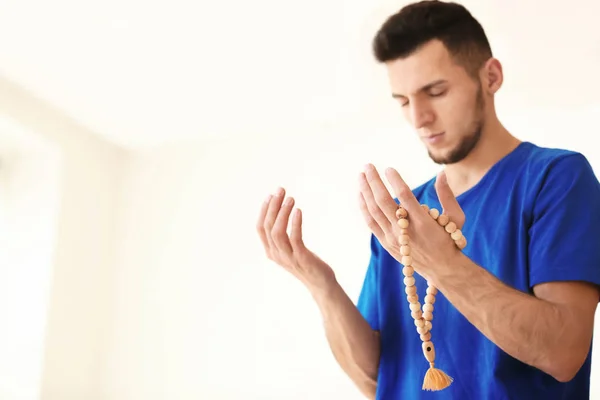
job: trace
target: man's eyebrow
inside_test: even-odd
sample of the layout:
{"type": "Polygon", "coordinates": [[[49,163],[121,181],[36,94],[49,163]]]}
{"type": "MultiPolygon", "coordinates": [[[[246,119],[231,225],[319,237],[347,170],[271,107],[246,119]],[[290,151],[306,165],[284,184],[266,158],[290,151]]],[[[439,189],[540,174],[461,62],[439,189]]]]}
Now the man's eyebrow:
{"type": "MultiPolygon", "coordinates": [[[[419,88],[417,92],[421,92],[426,91],[438,85],[445,83],[447,83],[447,80],[443,79],[439,79],[425,85],[420,88],[419,88]]],[[[392,93],[392,97],[395,98],[402,98],[407,96],[395,93],[392,93]]]]}

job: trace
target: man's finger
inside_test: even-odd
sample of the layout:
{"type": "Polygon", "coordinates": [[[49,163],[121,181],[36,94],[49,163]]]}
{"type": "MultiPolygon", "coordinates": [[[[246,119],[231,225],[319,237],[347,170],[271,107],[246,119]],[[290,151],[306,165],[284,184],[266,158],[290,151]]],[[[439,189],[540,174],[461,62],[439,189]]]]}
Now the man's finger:
{"type": "Polygon", "coordinates": [[[386,171],[386,176],[395,194],[403,208],[405,208],[409,214],[409,219],[411,214],[419,213],[423,211],[418,201],[410,188],[401,177],[399,173],[394,168],[388,168],[386,171]]]}
{"type": "Polygon", "coordinates": [[[359,193],[359,206],[364,218],[367,225],[377,239],[381,242],[384,240],[385,236],[384,232],[375,219],[370,214],[365,200],[362,193],[359,193]]]}
{"type": "Polygon", "coordinates": [[[271,199],[264,221],[264,228],[268,243],[270,247],[273,251],[277,250],[273,240],[271,236],[271,233],[281,206],[283,199],[285,195],[285,191],[283,188],[279,188],[271,199]]]}
{"type": "MultiPolygon", "coordinates": [[[[382,231],[387,232],[391,230],[392,226],[392,222],[380,207],[377,201],[365,174],[361,173],[359,176],[359,185],[361,194],[364,201],[367,212],[376,223],[382,231]]],[[[396,203],[390,198],[391,201],[394,205],[394,215],[397,208],[396,203]]],[[[368,219],[366,223],[369,223],[368,219]]]]}
{"type": "Polygon", "coordinates": [[[301,210],[297,208],[292,216],[292,221],[291,228],[290,241],[293,252],[296,254],[306,250],[305,246],[303,242],[302,233],[302,214],[301,210]]]}
{"type": "Polygon", "coordinates": [[[273,195],[269,195],[262,204],[257,223],[256,229],[263,245],[266,251],[268,251],[270,246],[267,237],[265,230],[265,220],[272,196],[273,195]]]}
{"type": "Polygon", "coordinates": [[[279,250],[288,254],[292,252],[292,248],[287,231],[289,221],[289,217],[294,205],[294,200],[292,197],[288,197],[284,201],[275,221],[271,234],[272,239],[279,250]]]}
{"type": "MultiPolygon", "coordinates": [[[[389,192],[376,169],[372,164],[368,164],[365,169],[365,176],[373,194],[373,196],[378,206],[384,214],[390,223],[394,223],[396,220],[396,211],[398,206],[389,192]]],[[[367,197],[367,203],[369,200],[367,197]]]]}
{"type": "Polygon", "coordinates": [[[448,184],[446,175],[443,171],[438,174],[435,184],[435,188],[441,205],[443,209],[443,213],[446,214],[457,226],[461,230],[465,222],[465,215],[449,185],[448,184]]]}

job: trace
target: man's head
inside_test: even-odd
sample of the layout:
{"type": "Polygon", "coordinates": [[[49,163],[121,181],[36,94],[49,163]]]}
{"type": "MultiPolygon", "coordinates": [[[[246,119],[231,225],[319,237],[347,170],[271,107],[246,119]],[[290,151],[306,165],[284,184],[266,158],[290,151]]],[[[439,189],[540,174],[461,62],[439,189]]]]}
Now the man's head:
{"type": "Polygon", "coordinates": [[[460,161],[468,155],[478,142],[485,124],[490,117],[494,115],[492,96],[500,87],[502,80],[502,71],[499,62],[492,57],[492,52],[483,28],[462,5],[432,0],[425,0],[406,6],[386,20],[373,40],[373,51],[376,59],[387,66],[393,96],[398,100],[407,118],[425,143],[431,159],[440,164],[452,164],[460,161]]]}

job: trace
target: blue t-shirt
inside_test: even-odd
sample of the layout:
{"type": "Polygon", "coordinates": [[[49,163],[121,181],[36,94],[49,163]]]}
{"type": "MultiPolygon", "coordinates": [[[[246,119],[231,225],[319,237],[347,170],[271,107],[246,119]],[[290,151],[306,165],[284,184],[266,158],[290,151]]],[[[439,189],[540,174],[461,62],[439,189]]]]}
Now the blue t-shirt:
{"type": "MultiPolygon", "coordinates": [[[[523,292],[532,293],[533,286],[544,282],[574,280],[600,284],[600,185],[587,159],[579,153],[567,150],[543,148],[528,142],[522,142],[518,147],[495,164],[477,184],[456,198],[467,216],[463,232],[469,243],[463,252],[472,260],[507,284],[523,292]]],[[[433,322],[432,338],[436,351],[435,366],[455,379],[447,389],[435,392],[422,390],[423,379],[429,366],[422,352],[422,343],[410,314],[400,264],[387,253],[372,235],[371,242],[371,257],[357,307],[373,329],[381,334],[381,352],[378,381],[377,399],[443,399],[478,400],[497,399],[526,400],[585,399],[589,397],[591,349],[586,362],[573,380],[563,384],[547,374],[511,357],[484,336],[439,292],[436,297],[433,322]]],[[[419,202],[442,211],[434,186],[435,178],[412,190],[419,202]]],[[[425,296],[426,281],[415,273],[416,284],[420,300],[425,296]]]]}

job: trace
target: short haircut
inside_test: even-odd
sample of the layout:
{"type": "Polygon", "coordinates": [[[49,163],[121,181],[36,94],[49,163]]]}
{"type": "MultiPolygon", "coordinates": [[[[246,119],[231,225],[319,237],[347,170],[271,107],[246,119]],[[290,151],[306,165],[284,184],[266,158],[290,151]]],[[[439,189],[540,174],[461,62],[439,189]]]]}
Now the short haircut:
{"type": "Polygon", "coordinates": [[[391,16],[383,23],[373,40],[373,52],[377,61],[384,63],[408,57],[428,42],[436,39],[442,42],[457,64],[465,68],[469,75],[476,77],[479,70],[492,55],[491,48],[484,30],[481,25],[464,6],[453,2],[447,2],[435,0],[424,0],[407,5],[391,16]]]}

